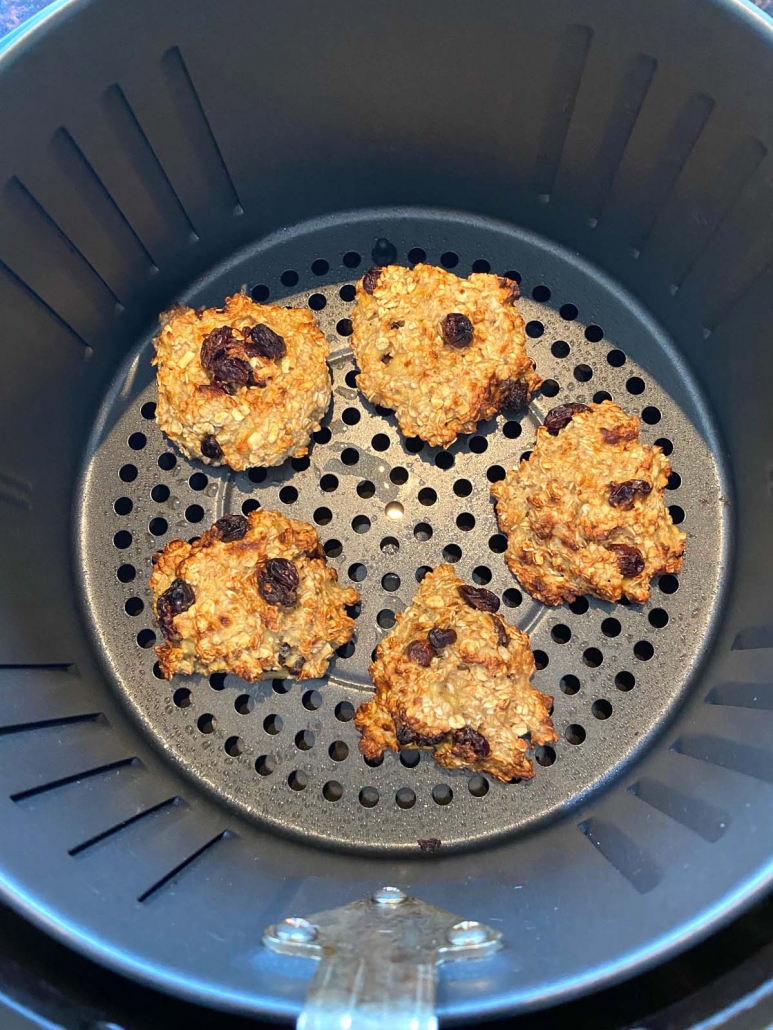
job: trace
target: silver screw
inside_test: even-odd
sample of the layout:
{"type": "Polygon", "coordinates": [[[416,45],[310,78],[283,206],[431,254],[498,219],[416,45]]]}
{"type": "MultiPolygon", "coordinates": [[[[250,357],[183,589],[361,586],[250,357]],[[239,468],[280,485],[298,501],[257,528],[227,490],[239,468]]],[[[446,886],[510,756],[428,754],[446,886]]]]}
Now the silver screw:
{"type": "Polygon", "coordinates": [[[317,927],[304,918],[292,917],[284,920],[276,926],[276,937],[285,942],[302,944],[303,943],[309,943],[315,940],[318,932],[317,927]]]}
{"type": "Polygon", "coordinates": [[[447,935],[450,944],[459,947],[466,947],[480,945],[487,942],[490,938],[490,933],[487,927],[476,921],[464,920],[452,926],[447,935]]]}
{"type": "Polygon", "coordinates": [[[403,891],[396,887],[386,886],[377,890],[373,896],[373,901],[380,905],[397,905],[401,904],[406,900],[406,896],[403,891]]]}

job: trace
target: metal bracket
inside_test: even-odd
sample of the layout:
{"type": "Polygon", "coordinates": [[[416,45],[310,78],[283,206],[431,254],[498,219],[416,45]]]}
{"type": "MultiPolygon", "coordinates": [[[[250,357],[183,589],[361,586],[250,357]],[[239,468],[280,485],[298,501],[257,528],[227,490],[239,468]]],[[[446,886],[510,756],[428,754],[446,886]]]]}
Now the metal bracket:
{"type": "Polygon", "coordinates": [[[289,918],[265,930],[263,943],[277,953],[319,959],[296,1030],[436,1030],[438,1023],[434,1013],[437,964],[445,961],[486,957],[501,946],[501,933],[481,923],[467,920],[408,896],[396,887],[382,887],[371,898],[361,899],[343,907],[302,918],[289,918]]]}

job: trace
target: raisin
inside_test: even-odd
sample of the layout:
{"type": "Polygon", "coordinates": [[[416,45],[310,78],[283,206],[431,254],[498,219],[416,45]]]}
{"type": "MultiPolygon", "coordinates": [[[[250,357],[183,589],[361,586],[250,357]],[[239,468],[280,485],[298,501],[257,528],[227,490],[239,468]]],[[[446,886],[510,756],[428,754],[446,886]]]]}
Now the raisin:
{"type": "Polygon", "coordinates": [[[600,432],[603,440],[607,443],[613,445],[622,442],[627,442],[638,438],[639,431],[636,424],[629,423],[616,426],[611,429],[605,427],[601,427],[600,432]]]}
{"type": "Polygon", "coordinates": [[[418,733],[409,725],[407,725],[398,719],[395,719],[395,730],[397,742],[402,746],[406,746],[413,745],[421,747],[430,747],[440,743],[445,737],[445,732],[441,732],[435,735],[423,735],[418,733]]]}
{"type": "Polygon", "coordinates": [[[607,549],[615,553],[617,557],[617,562],[618,568],[622,576],[626,578],[632,578],[637,576],[644,570],[645,564],[641,551],[637,548],[626,544],[608,544],[607,549]]]}
{"type": "Polygon", "coordinates": [[[503,647],[508,647],[509,639],[507,632],[506,627],[501,617],[492,614],[492,621],[497,633],[497,645],[503,647]]]}
{"type": "Polygon", "coordinates": [[[265,324],[258,324],[243,330],[245,338],[245,350],[248,355],[261,357],[275,362],[285,356],[287,351],[284,339],[265,324]]]}
{"type": "Polygon", "coordinates": [[[169,588],[160,595],[156,603],[157,615],[160,628],[165,638],[170,639],[178,639],[173,627],[173,620],[175,616],[188,610],[195,602],[196,598],[192,587],[185,581],[178,578],[173,581],[169,588]]]}
{"type": "Polygon", "coordinates": [[[515,411],[523,409],[527,406],[529,399],[529,391],[527,383],[522,380],[515,380],[511,378],[507,378],[500,385],[499,390],[500,406],[502,409],[515,411]]]}
{"type": "Polygon", "coordinates": [[[219,519],[215,524],[216,529],[218,530],[221,541],[226,542],[232,542],[243,539],[247,532],[249,527],[248,519],[244,516],[239,514],[227,514],[219,519]]]}
{"type": "Polygon", "coordinates": [[[484,758],[488,756],[490,752],[490,746],[488,741],[484,735],[470,726],[467,726],[455,731],[453,735],[453,745],[454,749],[465,750],[470,749],[476,758],[484,758]]]}
{"type": "Polygon", "coordinates": [[[520,297],[520,291],[519,284],[513,280],[502,277],[499,280],[499,285],[508,290],[508,295],[502,299],[502,303],[506,305],[513,305],[520,297]]]}
{"type": "Polygon", "coordinates": [[[222,461],[224,454],[217,440],[214,435],[208,434],[202,439],[200,447],[202,455],[207,458],[214,461],[222,461]]]}
{"type": "Polygon", "coordinates": [[[590,410],[588,406],[584,404],[576,402],[569,402],[569,403],[555,407],[548,412],[544,420],[544,424],[550,434],[555,436],[561,430],[566,427],[575,415],[590,410]]]}
{"type": "Polygon", "coordinates": [[[638,493],[645,495],[650,494],[652,487],[648,482],[640,479],[635,479],[617,483],[613,483],[609,484],[609,504],[614,507],[624,510],[630,510],[633,506],[634,499],[638,493]]]}
{"type": "Polygon", "coordinates": [[[393,359],[393,355],[386,353],[381,358],[381,362],[385,364],[389,364],[393,359]]]}
{"type": "Polygon", "coordinates": [[[463,601],[471,607],[478,610],[490,613],[497,612],[501,603],[499,598],[492,592],[482,587],[477,587],[464,584],[458,587],[458,592],[463,601]]]}
{"type": "Polygon", "coordinates": [[[441,848],[442,844],[441,840],[436,838],[432,838],[428,839],[418,840],[417,843],[423,853],[434,854],[441,848]]]}
{"type": "Polygon", "coordinates": [[[450,313],[445,316],[441,323],[441,330],[444,342],[451,347],[462,349],[469,346],[473,338],[473,325],[468,317],[459,313],[450,313]]]}
{"type": "Polygon", "coordinates": [[[203,340],[200,351],[200,360],[202,366],[211,376],[214,372],[215,362],[226,353],[229,348],[233,348],[236,344],[233,333],[233,329],[229,326],[222,326],[211,331],[203,340]]]}
{"type": "Polygon", "coordinates": [[[379,266],[372,268],[363,276],[362,281],[363,290],[369,295],[373,294],[382,270],[379,266]]]}
{"type": "Polygon", "coordinates": [[[415,640],[408,644],[405,650],[406,656],[412,661],[424,667],[429,667],[433,658],[436,657],[436,652],[434,647],[428,642],[415,640]]]}
{"type": "Polygon", "coordinates": [[[273,606],[290,607],[297,603],[297,590],[299,583],[299,576],[295,565],[291,560],[282,558],[274,558],[267,561],[259,570],[257,576],[258,589],[265,602],[273,606]]]}
{"type": "Polygon", "coordinates": [[[249,386],[253,381],[252,368],[247,360],[230,351],[216,358],[213,364],[212,374],[215,382],[223,384],[227,391],[229,387],[237,389],[243,386],[249,386]]]}
{"type": "Polygon", "coordinates": [[[431,646],[437,650],[453,644],[457,638],[457,632],[452,628],[434,628],[428,632],[428,641],[431,646]]]}
{"type": "Polygon", "coordinates": [[[389,329],[395,330],[404,327],[406,321],[402,320],[394,320],[389,323],[389,329]]]}

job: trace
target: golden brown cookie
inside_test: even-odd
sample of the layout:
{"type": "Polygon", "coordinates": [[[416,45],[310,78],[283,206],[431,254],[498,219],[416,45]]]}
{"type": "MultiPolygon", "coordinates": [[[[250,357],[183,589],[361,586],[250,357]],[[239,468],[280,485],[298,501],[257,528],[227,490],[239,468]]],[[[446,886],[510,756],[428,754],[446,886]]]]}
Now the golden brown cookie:
{"type": "Polygon", "coordinates": [[[232,672],[247,681],[286,674],[300,680],[322,677],[336,648],[352,639],[354,623],[343,608],[360,600],[356,589],[339,586],[336,571],[327,565],[316,531],[309,525],[261,508],[247,516],[225,515],[192,544],[174,539],[155,555],[150,583],[156,617],[165,642],[155,650],[165,679],[177,674],[232,672]]]}
{"type": "Polygon", "coordinates": [[[536,667],[527,635],[498,616],[499,599],[487,589],[466,585],[449,565],[442,565],[425,576],[410,606],[398,616],[395,627],[380,641],[370,670],[376,689],[376,697],[358,708],[354,721],[362,735],[360,749],[366,758],[376,758],[387,748],[397,751],[400,747],[431,749],[438,764],[449,769],[468,769],[485,773],[505,782],[535,775],[525,736],[530,735],[532,746],[557,740],[550,717],[552,698],[538,692],[529,684],[536,667]]]}
{"type": "Polygon", "coordinates": [[[154,340],[158,388],[156,418],[161,428],[187,456],[214,465],[225,464],[238,471],[253,466],[276,466],[292,456],[305,456],[312,432],[317,430],[330,402],[331,382],[327,362],[330,347],[308,310],[256,304],[248,297],[238,293],[225,301],[224,307],[199,310],[179,306],[161,316],[161,332],[154,340]]]}
{"type": "Polygon", "coordinates": [[[491,274],[471,274],[466,280],[434,266],[420,264],[411,269],[394,265],[370,270],[357,285],[350,340],[360,371],[357,384],[370,402],[394,409],[402,433],[409,437],[418,436],[432,445],[449,446],[460,433],[473,433],[478,422],[493,417],[499,410],[524,408],[541,382],[526,351],[524,322],[514,302],[519,296],[517,283],[491,274]]]}
{"type": "Polygon", "coordinates": [[[648,600],[652,576],[681,571],[685,534],[675,527],[663,499],[671,468],[660,447],[639,444],[639,420],[608,400],[596,405],[566,404],[552,409],[539,429],[532,455],[492,488],[499,525],[509,540],[505,557],[513,574],[530,594],[549,606],[572,601],[579,595],[590,594],[608,601],[619,601],[623,595],[638,603],[648,600]]]}

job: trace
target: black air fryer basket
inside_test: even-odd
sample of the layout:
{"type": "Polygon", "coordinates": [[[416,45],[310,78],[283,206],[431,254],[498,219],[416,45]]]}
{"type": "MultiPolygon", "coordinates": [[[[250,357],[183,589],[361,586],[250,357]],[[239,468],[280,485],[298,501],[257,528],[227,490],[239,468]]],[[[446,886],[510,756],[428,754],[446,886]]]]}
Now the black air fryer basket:
{"type": "Polygon", "coordinates": [[[320,952],[306,1027],[357,1026],[366,1005],[376,1025],[431,1027],[435,963],[439,960],[437,1012],[460,1019],[543,1006],[633,974],[714,930],[768,888],[773,871],[772,534],[773,22],[741,0],[527,0],[460,2],[70,0],[7,46],[0,62],[0,883],[3,899],[70,946],[128,975],[209,1006],[288,1018],[299,1012],[320,952]],[[645,606],[580,601],[549,610],[524,595],[506,568],[488,489],[532,447],[537,426],[552,405],[607,397],[641,417],[643,441],[662,445],[674,467],[666,502],[689,537],[683,574],[659,578],[645,606]],[[438,767],[429,755],[410,751],[367,765],[358,751],[352,711],[368,695],[370,655],[427,570],[443,561],[502,596],[504,615],[530,633],[538,664],[535,686],[555,697],[556,746],[537,749],[534,781],[511,785],[438,767]],[[339,650],[326,681],[244,683],[230,676],[159,679],[148,580],[151,554],[175,536],[193,537],[220,515],[264,506],[315,523],[340,578],[362,591],[354,642],[339,650]],[[348,340],[353,284],[373,263],[426,261],[462,274],[491,270],[520,281],[529,345],[545,384],[526,414],[495,418],[443,451],[400,436],[394,418],[359,395],[348,340]],[[176,301],[211,306],[243,288],[257,300],[312,307],[332,346],[333,404],[307,458],[239,474],[186,461],[155,426],[150,344],[159,313],[176,301]]]}

